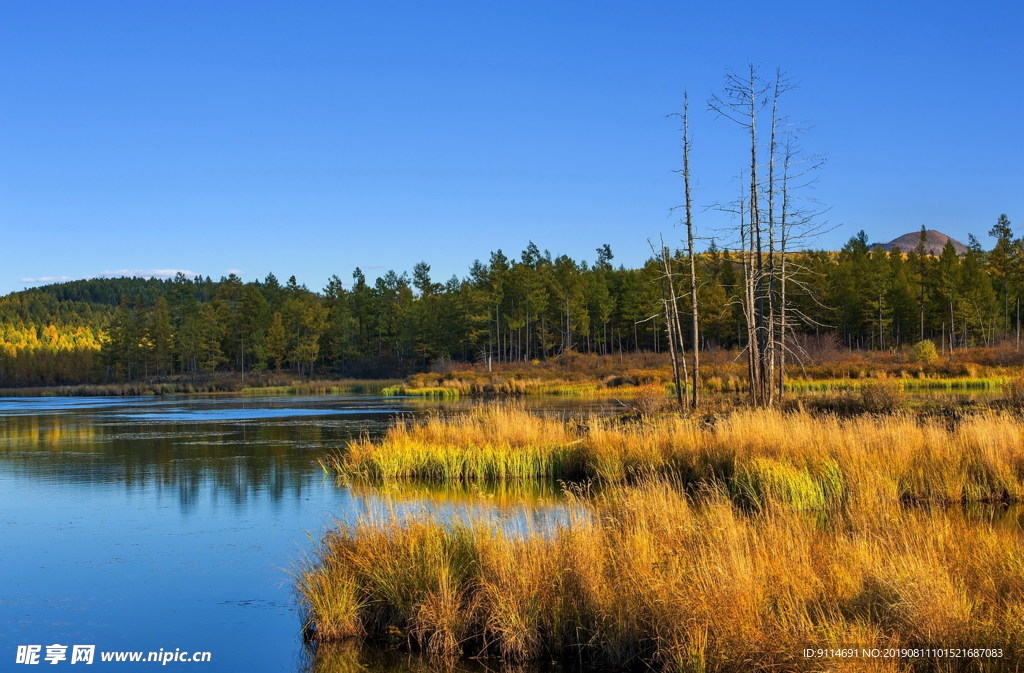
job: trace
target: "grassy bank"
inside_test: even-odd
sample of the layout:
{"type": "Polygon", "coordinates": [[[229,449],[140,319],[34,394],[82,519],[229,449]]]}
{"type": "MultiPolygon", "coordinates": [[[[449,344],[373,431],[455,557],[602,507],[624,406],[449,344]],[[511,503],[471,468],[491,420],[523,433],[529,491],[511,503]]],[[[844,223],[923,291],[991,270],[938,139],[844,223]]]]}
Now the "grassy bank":
{"type": "Polygon", "coordinates": [[[951,424],[946,418],[921,418],[907,413],[849,418],[769,410],[743,410],[712,418],[653,417],[636,423],[592,416],[568,421],[534,415],[513,404],[482,405],[462,415],[398,422],[377,441],[362,437],[321,461],[325,469],[351,479],[377,483],[405,480],[451,483],[495,481],[524,482],[540,479],[598,480],[610,484],[634,481],[650,474],[669,475],[690,489],[719,487],[737,502],[754,509],[762,508],[766,499],[782,497],[807,509],[834,507],[853,502],[1015,502],[1024,500],[1024,426],[1018,417],[1005,412],[982,412],[951,424]]]}
{"type": "Polygon", "coordinates": [[[367,521],[330,531],[322,542],[313,565],[300,577],[298,589],[309,618],[308,635],[319,642],[362,637],[403,640],[433,658],[488,655],[511,662],[555,658],[580,659],[614,666],[682,671],[941,670],[1014,670],[1024,651],[1024,542],[1019,526],[966,521],[959,513],[908,508],[883,501],[861,502],[820,515],[798,511],[781,491],[766,494],[763,508],[751,513],[719,488],[688,496],[674,483],[648,478],[636,486],[610,488],[595,496],[579,496],[570,521],[538,531],[508,531],[501,523],[483,518],[455,526],[430,519],[367,521]],[[975,653],[955,661],[931,657],[845,660],[805,659],[803,648],[996,648],[1003,658],[985,658],[975,653]]]}
{"type": "MultiPolygon", "coordinates": [[[[402,386],[408,391],[444,390],[462,396],[568,395],[583,396],[603,395],[627,396],[640,387],[651,385],[668,387],[673,379],[668,354],[646,353],[612,354],[607,355],[567,353],[542,360],[497,363],[490,366],[448,362],[435,366],[433,371],[411,375],[402,386]]],[[[899,351],[853,351],[837,347],[808,349],[787,371],[787,387],[794,392],[854,389],[863,384],[878,381],[899,381],[907,392],[935,390],[997,390],[1002,383],[1019,375],[1024,364],[1024,352],[1005,344],[997,347],[961,349],[952,354],[945,354],[925,362],[916,361],[912,349],[907,347],[899,351]]],[[[707,393],[736,393],[746,391],[746,366],[741,352],[710,349],[701,353],[702,390],[707,393]]]]}
{"type": "Polygon", "coordinates": [[[397,383],[395,379],[379,380],[340,379],[336,380],[296,380],[278,375],[248,376],[244,381],[238,376],[220,376],[198,381],[184,380],[157,382],[144,382],[35,387],[0,388],[0,397],[132,396],[194,394],[234,393],[253,395],[285,395],[380,394],[382,390],[397,383]]]}

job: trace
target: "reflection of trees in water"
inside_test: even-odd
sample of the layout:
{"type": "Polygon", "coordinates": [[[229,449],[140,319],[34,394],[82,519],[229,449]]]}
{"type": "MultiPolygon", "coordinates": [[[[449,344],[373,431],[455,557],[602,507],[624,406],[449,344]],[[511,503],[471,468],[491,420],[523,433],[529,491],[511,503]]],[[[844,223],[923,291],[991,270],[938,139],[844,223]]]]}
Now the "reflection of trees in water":
{"type": "Polygon", "coordinates": [[[360,431],[358,420],[341,423],[323,422],[317,419],[194,423],[149,423],[77,414],[59,413],[0,417],[0,469],[16,471],[23,475],[86,484],[124,484],[127,489],[147,489],[159,494],[172,492],[184,508],[195,504],[207,492],[211,501],[242,504],[257,496],[274,502],[301,495],[304,489],[323,480],[323,473],[315,462],[318,455],[342,445],[360,431]]]}

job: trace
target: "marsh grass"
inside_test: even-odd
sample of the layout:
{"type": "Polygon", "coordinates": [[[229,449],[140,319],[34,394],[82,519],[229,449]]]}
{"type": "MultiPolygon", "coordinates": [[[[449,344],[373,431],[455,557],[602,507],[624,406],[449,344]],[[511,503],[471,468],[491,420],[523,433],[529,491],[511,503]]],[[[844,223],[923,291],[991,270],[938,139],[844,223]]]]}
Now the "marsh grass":
{"type": "Polygon", "coordinates": [[[803,648],[1002,648],[1004,658],[859,660],[856,671],[1014,671],[1024,652],[1024,538],[1021,526],[963,514],[955,504],[1024,501],[1024,426],[1011,414],[990,411],[951,422],[895,412],[849,418],[748,409],[706,419],[653,414],[637,422],[590,416],[567,418],[533,415],[515,404],[483,404],[462,415],[401,421],[376,442],[363,437],[323,464],[354,479],[383,483],[530,483],[539,477],[568,479],[566,516],[523,527],[480,510],[457,520],[390,512],[329,530],[298,585],[312,640],[323,643],[351,637],[404,642],[427,657],[447,661],[467,655],[493,657],[509,663],[567,658],[606,666],[685,671],[833,671],[837,662],[803,658],[803,648]]]}
{"type": "Polygon", "coordinates": [[[385,387],[380,390],[380,394],[385,397],[404,396],[423,397],[437,399],[458,399],[460,395],[459,389],[448,387],[408,387],[401,385],[393,385],[385,387]]]}
{"type": "MultiPolygon", "coordinates": [[[[492,367],[451,362],[432,371],[412,374],[405,384],[411,388],[443,387],[457,389],[462,396],[510,396],[542,394],[628,397],[643,386],[656,385],[671,393],[672,373],[668,354],[644,353],[598,355],[569,352],[543,361],[495,363],[492,367]]],[[[898,352],[849,350],[839,347],[809,348],[799,368],[792,369],[786,385],[791,392],[824,392],[853,389],[868,381],[898,379],[906,392],[947,391],[998,391],[1003,382],[1019,374],[1024,355],[1008,343],[998,347],[958,349],[956,353],[925,362],[917,360],[909,347],[898,352]]],[[[712,394],[732,394],[746,391],[746,374],[741,353],[712,348],[701,353],[702,391],[712,394]]]]}
{"type": "Polygon", "coordinates": [[[320,461],[324,469],[352,480],[380,483],[409,480],[437,483],[526,482],[539,479],[592,480],[607,484],[628,483],[649,475],[671,475],[688,489],[721,488],[746,506],[762,510],[762,499],[783,499],[802,510],[839,507],[848,502],[1014,502],[1024,500],[1024,426],[1010,413],[990,411],[968,416],[952,424],[946,418],[921,418],[902,412],[847,418],[770,410],[740,410],[719,417],[686,418],[675,415],[657,415],[630,422],[595,416],[566,419],[534,415],[513,404],[482,404],[463,414],[397,422],[377,441],[364,436],[320,461]]]}
{"type": "MultiPolygon", "coordinates": [[[[908,508],[895,504],[859,504],[826,520],[792,507],[793,491],[766,489],[766,506],[753,511],[739,507],[721,488],[688,495],[673,481],[649,477],[632,486],[613,487],[596,494],[572,495],[578,506],[568,520],[536,531],[509,530],[500,520],[484,517],[457,524],[421,516],[367,520],[333,529],[324,538],[300,591],[314,641],[332,641],[350,634],[384,640],[397,635],[429,657],[446,660],[465,655],[496,657],[509,663],[552,658],[679,671],[824,671],[836,663],[803,658],[804,647],[1002,647],[1004,659],[985,662],[978,658],[957,661],[958,670],[1014,670],[1024,645],[1024,567],[1021,529],[973,523],[939,510],[908,508]]],[[[948,670],[942,660],[866,662],[855,670],[948,670]]],[[[823,497],[824,487],[787,475],[803,484],[807,492],[795,499],[823,497]]]]}
{"type": "Polygon", "coordinates": [[[1003,389],[1006,405],[1010,408],[1019,412],[1024,410],[1024,374],[1004,382],[1003,389]]]}
{"type": "Polygon", "coordinates": [[[403,479],[417,479],[436,482],[521,481],[584,475],[582,466],[577,463],[579,441],[563,421],[530,415],[518,408],[504,405],[483,405],[473,412],[449,417],[434,413],[423,420],[401,420],[388,430],[383,441],[374,441],[365,436],[350,443],[345,450],[320,461],[324,468],[350,478],[379,482],[403,479]]]}
{"type": "Polygon", "coordinates": [[[140,382],[16,388],[0,388],[0,396],[25,397],[102,396],[138,396],[234,393],[253,396],[282,395],[379,394],[382,389],[397,384],[396,380],[361,380],[353,379],[296,381],[276,374],[249,375],[244,382],[240,377],[232,375],[212,376],[204,380],[191,380],[185,379],[157,382],[140,382]]]}
{"type": "Polygon", "coordinates": [[[245,387],[240,390],[241,394],[257,396],[272,395],[327,395],[350,394],[382,394],[382,391],[395,384],[395,379],[374,380],[344,379],[335,380],[326,380],[293,381],[288,384],[245,387]]]}
{"type": "Polygon", "coordinates": [[[889,377],[883,376],[874,378],[854,377],[819,379],[795,379],[787,380],[785,386],[788,391],[799,393],[810,392],[855,391],[875,385],[886,384],[897,386],[905,393],[936,391],[999,391],[1010,379],[1006,376],[973,377],[969,376],[931,377],[906,375],[901,377],[889,377]]]}

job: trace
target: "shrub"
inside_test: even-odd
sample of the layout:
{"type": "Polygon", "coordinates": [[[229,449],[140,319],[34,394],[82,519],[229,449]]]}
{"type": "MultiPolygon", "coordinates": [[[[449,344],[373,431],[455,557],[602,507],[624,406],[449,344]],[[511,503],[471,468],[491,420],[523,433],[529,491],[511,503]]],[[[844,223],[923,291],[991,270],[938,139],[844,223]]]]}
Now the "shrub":
{"type": "Polygon", "coordinates": [[[914,362],[922,364],[928,364],[937,360],[939,356],[934,343],[930,340],[922,340],[913,345],[912,350],[912,354],[914,362]]]}
{"type": "Polygon", "coordinates": [[[858,391],[858,395],[861,408],[868,413],[889,413],[897,411],[904,407],[906,403],[906,396],[904,392],[902,383],[898,381],[879,381],[864,384],[858,391]]]}
{"type": "Polygon", "coordinates": [[[455,369],[455,362],[448,356],[441,356],[433,361],[430,367],[430,372],[437,374],[448,375],[455,369]]]}
{"type": "Polygon", "coordinates": [[[1024,411],[1024,374],[1002,384],[1007,404],[1007,405],[1016,410],[1020,411],[1024,411]]]}
{"type": "Polygon", "coordinates": [[[630,405],[633,412],[642,417],[649,417],[662,412],[668,407],[670,403],[666,396],[664,387],[656,385],[646,385],[639,388],[630,405]]]}

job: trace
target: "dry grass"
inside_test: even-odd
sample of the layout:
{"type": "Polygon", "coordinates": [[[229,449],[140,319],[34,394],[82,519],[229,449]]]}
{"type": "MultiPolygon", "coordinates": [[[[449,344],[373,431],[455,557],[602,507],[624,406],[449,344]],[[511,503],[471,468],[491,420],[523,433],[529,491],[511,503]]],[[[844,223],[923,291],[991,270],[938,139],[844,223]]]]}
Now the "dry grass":
{"type": "Polygon", "coordinates": [[[0,388],[0,396],[32,397],[81,396],[128,396],[233,393],[245,395],[315,395],[352,394],[378,394],[384,389],[397,383],[394,379],[377,380],[337,379],[296,380],[294,377],[278,373],[248,374],[244,381],[236,374],[219,373],[210,375],[198,380],[192,380],[187,377],[175,376],[168,380],[159,381],[101,384],[89,384],[41,387],[0,388]]]}
{"type": "MultiPolygon", "coordinates": [[[[669,356],[663,353],[641,352],[609,355],[569,353],[539,361],[498,363],[491,367],[451,362],[435,371],[415,374],[409,377],[405,389],[439,389],[456,392],[462,396],[508,396],[550,394],[585,396],[615,395],[620,397],[633,395],[645,386],[669,387],[672,377],[669,356]]],[[[1009,343],[994,347],[961,349],[929,362],[916,362],[911,346],[907,345],[897,352],[848,350],[836,342],[826,347],[815,346],[805,339],[803,362],[788,369],[787,386],[792,391],[848,389],[869,380],[899,379],[906,391],[929,390],[998,390],[1003,382],[1017,375],[1024,364],[1024,352],[1017,350],[1009,343]]],[[[707,393],[737,393],[746,390],[746,366],[741,352],[710,348],[701,354],[702,389],[707,393]]]]}
{"type": "Polygon", "coordinates": [[[524,482],[540,479],[594,479],[607,483],[629,482],[650,474],[670,475],[690,489],[722,488],[743,504],[758,510],[764,499],[784,493],[803,509],[837,508],[852,502],[1012,502],[1024,500],[1024,426],[1011,414],[988,412],[968,417],[951,426],[945,419],[922,419],[905,413],[847,418],[765,410],[740,410],[718,418],[706,419],[659,416],[632,423],[594,416],[573,420],[536,416],[513,404],[489,404],[449,418],[437,415],[393,425],[381,440],[360,439],[321,462],[326,469],[351,479],[379,483],[416,479],[435,483],[524,482]]]}
{"type": "MultiPolygon", "coordinates": [[[[300,589],[316,641],[363,633],[380,639],[396,633],[430,656],[489,655],[512,661],[577,657],[615,666],[642,664],[673,671],[825,671],[838,663],[804,659],[804,647],[1000,647],[1005,655],[990,670],[1012,670],[1024,650],[1024,540],[1018,527],[968,522],[960,514],[883,505],[851,507],[826,518],[797,511],[783,491],[772,492],[756,513],[741,508],[721,489],[687,496],[676,485],[653,477],[631,487],[613,487],[596,496],[578,496],[569,521],[536,531],[509,530],[502,522],[484,518],[465,524],[444,523],[429,518],[370,520],[329,531],[300,589]]],[[[909,660],[867,663],[856,670],[912,670],[909,660]]],[[[956,662],[959,670],[982,670],[980,658],[956,662]]],[[[915,667],[945,670],[939,660],[922,660],[915,667]]]]}
{"type": "Polygon", "coordinates": [[[1005,402],[1008,407],[1017,411],[1024,411],[1024,375],[1014,378],[1004,383],[1003,388],[1005,402]]]}

